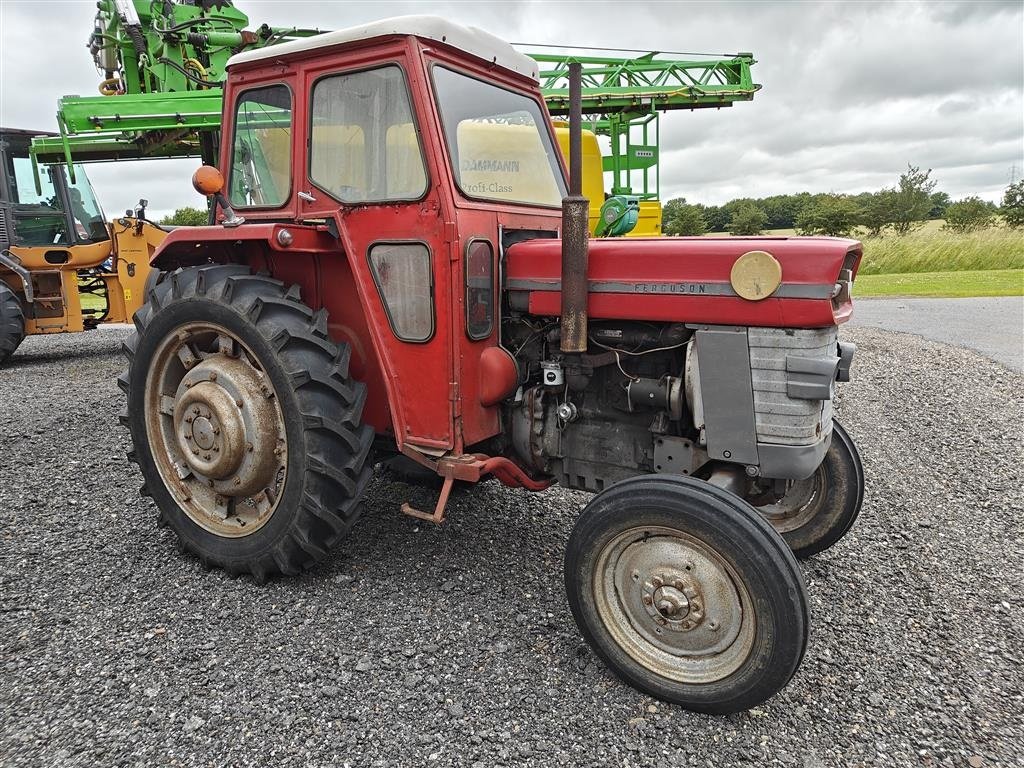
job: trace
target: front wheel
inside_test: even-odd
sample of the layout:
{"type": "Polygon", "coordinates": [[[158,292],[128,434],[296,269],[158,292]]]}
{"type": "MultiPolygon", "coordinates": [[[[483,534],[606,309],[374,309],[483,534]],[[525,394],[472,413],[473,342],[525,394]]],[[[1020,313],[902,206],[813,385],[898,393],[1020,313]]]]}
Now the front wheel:
{"type": "Polygon", "coordinates": [[[859,454],[850,436],[838,422],[834,421],[831,444],[822,463],[810,478],[794,482],[778,502],[757,507],[758,511],[780,532],[797,557],[803,559],[828,549],[849,532],[859,514],[864,497],[865,479],[859,454]]]}
{"type": "Polygon", "coordinates": [[[583,636],[609,668],[631,685],[655,697],[701,712],[730,713],[756,706],[784,687],[798,668],[806,646],[808,630],[807,597],[798,564],[780,536],[748,504],[728,492],[691,478],[652,474],[623,481],[595,497],[583,511],[571,534],[566,554],[565,577],[570,607],[583,636]]]}

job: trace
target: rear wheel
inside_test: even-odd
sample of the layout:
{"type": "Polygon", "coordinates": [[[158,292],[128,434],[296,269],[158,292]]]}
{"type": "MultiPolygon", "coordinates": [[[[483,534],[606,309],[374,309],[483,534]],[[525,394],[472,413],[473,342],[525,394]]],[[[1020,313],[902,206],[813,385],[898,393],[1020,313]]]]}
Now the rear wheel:
{"type": "Polygon", "coordinates": [[[567,550],[565,575],[570,607],[584,637],[602,660],[626,682],[653,696],[702,712],[729,713],[756,706],[785,686],[801,663],[809,631],[807,600],[799,566],[780,536],[744,501],[720,489],[691,478],[651,474],[621,482],[595,497],[584,509],[571,534],[567,550]]]}
{"type": "Polygon", "coordinates": [[[757,507],[758,511],[779,531],[798,558],[805,558],[821,552],[832,546],[848,533],[859,514],[863,500],[865,483],[863,469],[857,449],[849,435],[839,423],[834,421],[831,445],[822,463],[811,477],[792,484],[783,498],[777,502],[757,507]]]}
{"type": "Polygon", "coordinates": [[[358,515],[362,493],[371,471],[366,462],[374,433],[360,422],[366,387],[348,376],[348,350],[328,339],[325,313],[311,310],[299,300],[298,290],[239,266],[214,265],[177,271],[152,288],[148,303],[136,315],[137,334],[125,345],[130,367],[119,382],[129,398],[125,420],[134,443],[133,458],[140,466],[147,491],[159,507],[160,519],[174,530],[185,550],[198,556],[205,565],[222,567],[232,573],[252,573],[259,581],[275,573],[294,574],[322,559],[350,528],[358,515]]]}
{"type": "Polygon", "coordinates": [[[4,282],[0,280],[0,365],[8,360],[24,339],[25,335],[25,320],[21,304],[15,292],[4,282]]]}

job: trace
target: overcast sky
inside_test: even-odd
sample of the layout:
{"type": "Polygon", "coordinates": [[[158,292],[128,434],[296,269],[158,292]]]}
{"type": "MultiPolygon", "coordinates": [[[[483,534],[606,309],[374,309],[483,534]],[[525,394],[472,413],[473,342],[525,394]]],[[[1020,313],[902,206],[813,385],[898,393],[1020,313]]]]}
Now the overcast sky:
{"type": "MultiPolygon", "coordinates": [[[[1024,173],[1024,2],[769,2],[757,3],[609,2],[485,2],[383,2],[235,0],[253,23],[337,29],[392,15],[430,13],[482,28],[514,42],[712,52],[753,51],[758,62],[752,72],[763,87],[754,100],[728,109],[666,113],[661,119],[661,198],[680,197],[717,205],[735,197],[810,191],[855,193],[893,184],[907,163],[933,169],[933,176],[954,199],[974,194],[997,202],[1014,172],[1019,180],[1024,173]]],[[[99,79],[85,45],[96,9],[92,0],[0,0],[0,125],[54,130],[55,103],[61,94],[94,95],[99,79]]],[[[133,205],[139,197],[149,198],[153,215],[200,202],[188,183],[196,161],[153,161],[94,166],[88,171],[110,216],[133,205]]]]}

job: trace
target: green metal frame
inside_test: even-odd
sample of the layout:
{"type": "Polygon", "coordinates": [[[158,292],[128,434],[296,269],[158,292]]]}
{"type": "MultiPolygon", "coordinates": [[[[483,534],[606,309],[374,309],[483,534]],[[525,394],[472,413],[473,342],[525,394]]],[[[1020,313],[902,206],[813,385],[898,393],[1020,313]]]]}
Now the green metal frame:
{"type": "Polygon", "coordinates": [[[612,174],[611,195],[636,195],[642,200],[659,199],[659,117],[661,112],[670,110],[732,107],[734,102],[752,100],[761,86],[753,82],[751,68],[755,63],[752,53],[740,53],[731,58],[710,58],[703,60],[671,60],[658,58],[661,54],[654,52],[635,58],[619,59],[605,57],[529,54],[541,64],[540,83],[550,112],[555,116],[568,112],[568,65],[575,61],[582,64],[583,112],[589,117],[594,131],[610,138],[611,153],[603,159],[605,171],[612,174]],[[639,189],[634,189],[634,180],[639,175],[639,189]]]}
{"type": "MultiPolygon", "coordinates": [[[[207,9],[179,3],[151,3],[147,0],[99,0],[96,30],[89,42],[98,66],[107,73],[106,87],[118,90],[115,95],[88,97],[70,96],[60,99],[57,118],[60,136],[34,139],[31,150],[34,163],[66,162],[73,175],[72,157],[75,162],[202,156],[202,135],[211,136],[220,129],[226,61],[232,53],[314,34],[318,31],[261,27],[255,33],[244,30],[248,18],[231,5],[207,9]],[[116,69],[106,68],[116,57],[116,69]]],[[[568,64],[579,61],[583,66],[583,109],[596,133],[610,138],[611,154],[604,158],[604,170],[613,174],[612,194],[636,194],[643,200],[658,199],[659,113],[670,110],[730,107],[737,101],[750,101],[761,86],[752,81],[753,54],[686,60],[663,59],[655,52],[628,58],[529,53],[541,66],[540,87],[553,117],[568,113],[568,64]],[[638,176],[639,191],[633,192],[633,180],[638,176]]]]}

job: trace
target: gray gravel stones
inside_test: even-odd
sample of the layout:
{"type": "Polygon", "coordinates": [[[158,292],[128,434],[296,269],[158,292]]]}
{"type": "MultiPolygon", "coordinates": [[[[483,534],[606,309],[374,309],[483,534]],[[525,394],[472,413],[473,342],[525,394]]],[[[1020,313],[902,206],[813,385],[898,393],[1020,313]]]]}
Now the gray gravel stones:
{"type": "Polygon", "coordinates": [[[383,478],[370,487],[367,515],[327,562],[308,575],[263,586],[210,571],[178,553],[171,532],[157,529],[151,503],[138,497],[139,475],[124,459],[128,436],[118,425],[121,328],[80,335],[29,339],[0,376],[0,762],[5,766],[633,766],[1024,766],[1024,573],[1021,376],[964,350],[865,328],[845,334],[860,345],[852,382],[842,388],[841,414],[862,452],[869,486],[861,520],[840,545],[804,564],[812,608],[812,640],[801,670],[783,693],[749,713],[717,718],[688,713],[641,695],[611,677],[578,636],[564,599],[560,559],[571,522],[587,496],[557,489],[537,495],[489,484],[454,496],[447,525],[438,529],[401,516],[397,507],[422,492],[383,478]]]}

